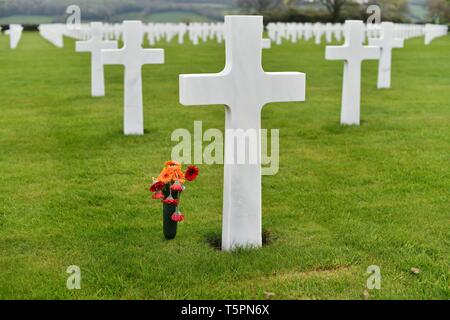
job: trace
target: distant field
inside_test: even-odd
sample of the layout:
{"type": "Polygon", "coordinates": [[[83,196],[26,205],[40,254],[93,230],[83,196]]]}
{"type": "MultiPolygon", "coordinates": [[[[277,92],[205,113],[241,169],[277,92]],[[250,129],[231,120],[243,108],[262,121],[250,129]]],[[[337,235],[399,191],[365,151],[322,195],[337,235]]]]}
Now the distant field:
{"type": "MultiPolygon", "coordinates": [[[[129,20],[133,19],[141,20],[147,22],[208,22],[213,20],[203,15],[197,14],[193,12],[183,11],[172,11],[170,12],[165,12],[150,14],[144,14],[139,12],[120,15],[114,18],[115,21],[129,20]]],[[[17,15],[18,16],[2,17],[0,19],[0,24],[35,24],[50,23],[61,19],[61,17],[41,16],[17,15]]]]}
{"type": "Polygon", "coordinates": [[[136,19],[148,22],[207,22],[211,20],[207,17],[192,12],[182,11],[172,11],[170,12],[164,12],[151,14],[133,13],[117,16],[116,20],[136,19]]]}
{"type": "Polygon", "coordinates": [[[50,16],[41,16],[19,15],[15,15],[17,16],[1,17],[0,20],[0,24],[35,24],[50,23],[52,22],[54,18],[50,16]]]}

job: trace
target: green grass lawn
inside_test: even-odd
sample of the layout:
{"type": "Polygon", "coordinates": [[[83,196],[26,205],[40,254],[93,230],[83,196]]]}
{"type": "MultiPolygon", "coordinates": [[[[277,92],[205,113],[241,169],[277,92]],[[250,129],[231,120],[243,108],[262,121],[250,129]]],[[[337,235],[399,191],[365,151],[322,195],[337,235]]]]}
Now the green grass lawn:
{"type": "Polygon", "coordinates": [[[199,45],[160,44],[166,51],[166,65],[148,65],[143,68],[146,134],[142,137],[122,136],[123,69],[115,66],[106,67],[107,97],[90,98],[90,71],[89,55],[74,52],[74,42],[67,39],[65,49],[57,49],[34,33],[25,32],[17,51],[8,50],[8,37],[0,37],[0,286],[0,298],[121,299],[174,299],[221,298],[265,299],[265,292],[275,292],[275,299],[363,299],[369,265],[381,267],[382,289],[369,291],[371,299],[449,299],[450,197],[450,37],[441,38],[426,47],[422,38],[407,41],[405,49],[394,51],[393,86],[390,90],[376,90],[376,62],[363,63],[362,127],[340,127],[339,120],[343,63],[324,60],[324,47],[311,43],[287,44],[263,51],[265,71],[299,71],[307,73],[307,102],[272,104],[263,108],[263,128],[280,128],[280,170],[277,176],[263,177],[263,225],[271,233],[272,243],[259,250],[220,253],[205,240],[209,234],[220,234],[221,226],[223,167],[200,165],[201,174],[198,180],[188,185],[182,209],[187,219],[172,242],[162,238],[162,205],[152,200],[147,190],[151,177],[158,174],[176,142],[169,141],[172,131],[177,128],[193,129],[193,120],[202,120],[204,128],[224,128],[224,107],[182,107],[178,101],[178,74],[221,71],[224,64],[224,47],[212,42],[199,45]],[[80,265],[82,274],[81,290],[66,290],[66,268],[71,265],[80,265]],[[414,266],[422,271],[416,276],[409,271],[414,266]]]}

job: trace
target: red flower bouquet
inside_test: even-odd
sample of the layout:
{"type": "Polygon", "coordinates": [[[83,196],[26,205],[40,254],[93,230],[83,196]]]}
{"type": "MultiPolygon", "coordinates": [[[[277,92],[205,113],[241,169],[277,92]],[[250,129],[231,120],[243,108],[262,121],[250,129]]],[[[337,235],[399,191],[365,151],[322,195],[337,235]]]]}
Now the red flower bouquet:
{"type": "Polygon", "coordinates": [[[153,194],[151,199],[161,200],[163,204],[163,228],[165,239],[171,239],[175,238],[177,229],[177,223],[185,220],[185,217],[179,210],[181,194],[185,190],[184,181],[193,181],[198,177],[199,171],[198,167],[190,165],[184,173],[181,164],[175,161],[168,161],[158,177],[153,179],[153,181],[149,189],[153,194]]]}

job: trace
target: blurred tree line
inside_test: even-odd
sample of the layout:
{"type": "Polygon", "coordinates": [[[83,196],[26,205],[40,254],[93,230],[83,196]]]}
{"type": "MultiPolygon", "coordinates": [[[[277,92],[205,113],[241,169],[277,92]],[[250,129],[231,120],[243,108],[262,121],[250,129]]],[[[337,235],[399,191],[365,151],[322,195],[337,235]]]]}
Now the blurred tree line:
{"type": "Polygon", "coordinates": [[[0,0],[0,17],[15,16],[15,15],[48,16],[55,17],[56,20],[64,21],[66,9],[69,5],[78,5],[82,10],[82,16],[83,20],[93,20],[114,21],[116,17],[125,15],[129,13],[137,13],[142,16],[162,12],[181,11],[194,13],[208,18],[212,20],[223,20],[223,13],[214,8],[221,6],[232,6],[235,0],[0,0]]]}
{"type": "Polygon", "coordinates": [[[434,23],[450,23],[450,0],[427,0],[427,3],[429,20],[434,23]]]}
{"type": "Polygon", "coordinates": [[[341,22],[348,19],[360,19],[365,20],[367,16],[367,7],[374,4],[381,7],[382,21],[409,22],[410,4],[414,3],[421,8],[426,8],[428,13],[427,18],[428,22],[445,23],[450,21],[450,0],[0,0],[0,17],[4,17],[17,15],[24,16],[47,16],[54,17],[55,22],[62,22],[66,17],[65,13],[67,6],[75,4],[82,8],[82,20],[117,21],[126,14],[137,13],[141,16],[146,16],[154,13],[176,11],[191,12],[213,20],[222,21],[224,12],[240,12],[250,14],[261,14],[265,16],[265,21],[304,22],[341,22]],[[223,11],[223,7],[229,8],[223,11]]]}
{"type": "MultiPolygon", "coordinates": [[[[368,16],[367,9],[370,5],[376,5],[380,7],[382,20],[403,23],[410,22],[408,17],[409,9],[409,0],[299,0],[235,0],[237,5],[244,13],[265,15],[265,22],[277,21],[290,22],[342,22],[349,19],[367,20],[368,16]]],[[[426,7],[428,11],[428,20],[431,22],[445,22],[450,21],[450,0],[426,0],[426,7]]]]}

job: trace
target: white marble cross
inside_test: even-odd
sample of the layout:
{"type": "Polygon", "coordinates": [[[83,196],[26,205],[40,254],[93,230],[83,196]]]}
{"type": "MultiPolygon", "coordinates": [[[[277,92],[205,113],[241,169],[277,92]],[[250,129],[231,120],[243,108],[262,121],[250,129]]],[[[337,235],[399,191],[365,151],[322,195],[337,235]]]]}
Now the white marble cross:
{"type": "Polygon", "coordinates": [[[315,43],[316,45],[320,45],[324,29],[322,23],[316,23],[315,22],[314,27],[315,43]]]}
{"type": "Polygon", "coordinates": [[[92,22],[90,25],[90,30],[91,36],[90,40],[82,42],[78,41],[76,43],[76,52],[91,52],[91,93],[93,97],[100,97],[105,96],[104,73],[104,67],[101,60],[102,56],[101,53],[102,49],[117,49],[118,45],[116,41],[103,41],[103,27],[101,22],[92,22]]]}
{"type": "Polygon", "coordinates": [[[391,84],[391,76],[392,54],[392,48],[403,48],[404,44],[404,40],[399,38],[394,38],[394,23],[390,22],[382,22],[381,27],[381,37],[378,39],[370,39],[368,44],[375,46],[379,46],[381,49],[381,54],[378,67],[378,88],[390,88],[391,84]]]}
{"type": "Polygon", "coordinates": [[[124,65],[125,69],[124,86],[124,135],[144,135],[143,110],[142,79],[142,66],[145,64],[164,64],[164,49],[142,49],[143,29],[141,21],[124,21],[123,28],[123,36],[124,44],[123,48],[115,50],[113,49],[102,50],[102,63],[106,65],[124,65]]]}
{"type": "Polygon", "coordinates": [[[5,31],[5,34],[9,35],[10,39],[10,48],[12,49],[16,49],[20,40],[22,35],[23,27],[24,26],[16,24],[12,24],[9,26],[9,30],[5,31]]]}
{"type": "Polygon", "coordinates": [[[60,25],[56,24],[41,24],[43,25],[39,25],[38,29],[42,37],[54,45],[59,48],[63,48],[64,46],[64,40],[63,36],[64,32],[62,27],[60,25]]]}
{"type": "Polygon", "coordinates": [[[334,29],[334,27],[332,23],[327,23],[325,27],[326,41],[327,43],[331,43],[332,42],[332,38],[334,29]]]}
{"type": "Polygon", "coordinates": [[[344,68],[341,119],[341,124],[348,125],[360,125],[361,77],[361,73],[362,61],[370,59],[377,60],[380,56],[380,48],[375,46],[364,46],[365,36],[365,27],[362,21],[352,20],[348,20],[345,24],[345,44],[341,46],[326,46],[326,59],[331,60],[345,60],[344,68]]]}
{"type": "Polygon", "coordinates": [[[448,33],[448,27],[445,25],[426,24],[422,31],[424,35],[425,45],[430,45],[433,40],[437,38],[442,36],[446,36],[448,33]]]}
{"type": "Polygon", "coordinates": [[[225,140],[224,186],[223,201],[222,250],[228,250],[243,246],[258,247],[262,245],[262,235],[261,224],[262,220],[261,189],[261,151],[260,145],[261,109],[266,104],[272,102],[305,101],[305,74],[294,72],[265,72],[262,67],[262,50],[263,18],[259,16],[225,16],[226,64],[222,72],[215,74],[202,74],[180,75],[180,103],[184,105],[205,105],[222,104],[227,106],[225,124],[226,129],[225,140]],[[244,148],[238,148],[237,158],[241,154],[248,155],[244,162],[235,161],[235,137],[239,132],[254,133],[253,148],[246,142],[244,148]]]}

